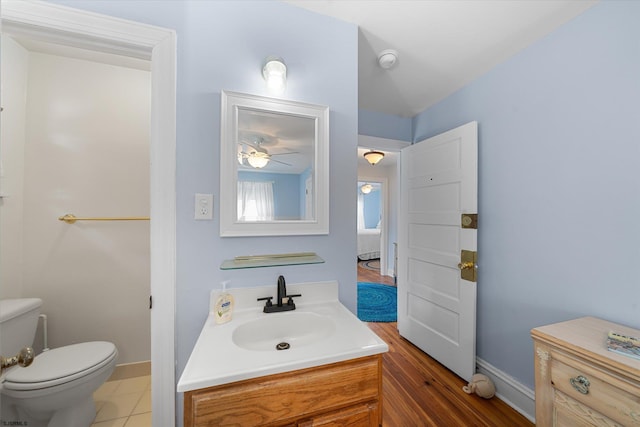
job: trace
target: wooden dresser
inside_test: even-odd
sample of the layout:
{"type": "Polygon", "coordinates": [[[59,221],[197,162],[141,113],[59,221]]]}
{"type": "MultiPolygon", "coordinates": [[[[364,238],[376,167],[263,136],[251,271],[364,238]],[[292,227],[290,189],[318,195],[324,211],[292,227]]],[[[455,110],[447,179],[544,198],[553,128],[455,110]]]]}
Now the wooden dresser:
{"type": "Polygon", "coordinates": [[[577,319],[536,328],[530,332],[534,341],[535,367],[536,425],[541,427],[552,426],[584,427],[589,426],[640,426],[640,360],[607,351],[606,340],[608,332],[612,331],[630,336],[640,337],[640,330],[623,326],[592,317],[585,317],[577,319]]]}

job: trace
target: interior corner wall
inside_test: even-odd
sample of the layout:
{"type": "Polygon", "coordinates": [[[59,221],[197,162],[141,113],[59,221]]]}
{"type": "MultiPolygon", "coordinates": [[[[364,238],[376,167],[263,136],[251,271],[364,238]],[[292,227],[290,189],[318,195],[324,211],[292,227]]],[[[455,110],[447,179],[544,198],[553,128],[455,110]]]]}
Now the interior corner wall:
{"type": "Polygon", "coordinates": [[[27,86],[27,78],[29,58],[28,52],[11,38],[2,36],[1,41],[1,74],[2,79],[1,104],[3,109],[0,119],[1,136],[0,151],[0,230],[0,299],[22,297],[23,276],[22,272],[23,240],[23,207],[25,123],[27,86]]]}
{"type": "Polygon", "coordinates": [[[640,178],[637,164],[640,157],[640,129],[637,124],[640,116],[640,56],[638,51],[640,2],[607,1],[601,2],[443,101],[414,118],[414,141],[419,141],[473,120],[479,123],[479,189],[477,353],[480,358],[530,387],[534,388],[534,358],[530,330],[534,327],[584,316],[594,316],[640,328],[640,288],[637,277],[638,237],[640,233],[640,178]]]}
{"type": "Polygon", "coordinates": [[[361,135],[374,136],[374,137],[406,141],[412,141],[412,119],[393,115],[376,112],[360,109],[358,113],[358,133],[361,135]]]}

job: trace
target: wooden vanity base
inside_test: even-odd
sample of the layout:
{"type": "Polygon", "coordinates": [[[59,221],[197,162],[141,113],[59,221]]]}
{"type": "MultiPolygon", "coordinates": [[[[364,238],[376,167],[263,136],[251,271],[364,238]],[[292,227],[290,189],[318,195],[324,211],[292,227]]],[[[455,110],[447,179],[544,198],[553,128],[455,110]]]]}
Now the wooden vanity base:
{"type": "Polygon", "coordinates": [[[370,356],[332,364],[262,377],[186,392],[184,396],[184,426],[302,426],[306,427],[319,426],[378,427],[382,421],[382,355],[370,356]]]}

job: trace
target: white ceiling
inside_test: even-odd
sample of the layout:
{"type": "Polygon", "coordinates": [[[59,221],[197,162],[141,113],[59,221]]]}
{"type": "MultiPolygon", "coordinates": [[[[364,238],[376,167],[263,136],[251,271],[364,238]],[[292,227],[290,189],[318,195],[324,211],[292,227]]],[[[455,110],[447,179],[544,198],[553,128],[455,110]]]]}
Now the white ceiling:
{"type": "MultiPolygon", "coordinates": [[[[359,25],[358,67],[359,91],[359,108],[404,117],[412,117],[438,102],[597,3],[598,0],[282,0],[287,3],[359,25]],[[377,54],[384,49],[395,49],[400,55],[396,66],[387,71],[377,66],[377,54]]],[[[27,50],[78,58],[149,70],[149,61],[58,46],[27,39],[17,39],[27,50]]],[[[377,168],[396,163],[395,153],[384,150],[387,156],[377,168]]],[[[361,148],[357,158],[362,166],[372,168],[362,157],[365,148],[361,148]]]]}
{"type": "Polygon", "coordinates": [[[357,24],[359,28],[359,108],[366,110],[406,117],[412,117],[446,97],[595,4],[598,0],[283,0],[288,3],[319,13],[357,24]],[[396,66],[387,71],[377,66],[377,54],[384,49],[393,49],[399,52],[399,60],[396,66]]]}

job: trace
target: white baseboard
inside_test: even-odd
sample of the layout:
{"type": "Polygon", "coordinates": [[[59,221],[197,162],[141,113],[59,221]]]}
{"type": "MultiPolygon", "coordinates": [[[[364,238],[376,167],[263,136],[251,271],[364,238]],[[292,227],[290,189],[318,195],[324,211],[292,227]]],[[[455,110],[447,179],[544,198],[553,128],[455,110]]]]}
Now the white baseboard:
{"type": "Polygon", "coordinates": [[[502,400],[529,420],[535,424],[535,392],[512,377],[480,358],[476,358],[478,373],[486,375],[494,382],[496,389],[496,396],[502,400]]]}
{"type": "Polygon", "coordinates": [[[116,366],[113,373],[107,380],[108,381],[120,380],[130,378],[142,376],[146,376],[151,375],[151,361],[144,361],[140,362],[136,362],[125,364],[121,364],[116,366]]]}

